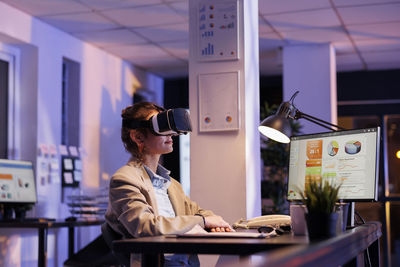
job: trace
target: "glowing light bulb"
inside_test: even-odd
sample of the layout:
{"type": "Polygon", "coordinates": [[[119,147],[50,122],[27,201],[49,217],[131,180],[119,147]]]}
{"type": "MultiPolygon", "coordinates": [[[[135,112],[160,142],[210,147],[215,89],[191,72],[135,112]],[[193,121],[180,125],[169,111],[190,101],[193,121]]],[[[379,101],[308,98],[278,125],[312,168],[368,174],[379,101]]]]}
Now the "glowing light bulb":
{"type": "Polygon", "coordinates": [[[400,151],[399,149],[396,153],[396,156],[399,160],[400,158],[400,151]]]}

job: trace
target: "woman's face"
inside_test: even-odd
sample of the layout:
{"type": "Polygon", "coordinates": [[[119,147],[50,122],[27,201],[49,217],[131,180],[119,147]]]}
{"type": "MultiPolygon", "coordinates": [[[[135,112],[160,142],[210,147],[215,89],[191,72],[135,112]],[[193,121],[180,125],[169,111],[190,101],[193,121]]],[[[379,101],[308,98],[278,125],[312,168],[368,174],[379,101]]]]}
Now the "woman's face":
{"type": "Polygon", "coordinates": [[[171,136],[157,136],[151,133],[147,134],[147,135],[144,140],[144,153],[147,154],[165,154],[169,153],[173,151],[173,141],[171,136]]]}
{"type": "MultiPolygon", "coordinates": [[[[159,136],[152,134],[149,130],[148,135],[144,137],[144,150],[143,150],[145,154],[165,154],[169,153],[173,151],[173,141],[171,136],[159,136]]],[[[159,112],[155,111],[151,113],[150,113],[148,117],[145,119],[149,119],[154,115],[159,114],[157,113],[159,112]]]]}

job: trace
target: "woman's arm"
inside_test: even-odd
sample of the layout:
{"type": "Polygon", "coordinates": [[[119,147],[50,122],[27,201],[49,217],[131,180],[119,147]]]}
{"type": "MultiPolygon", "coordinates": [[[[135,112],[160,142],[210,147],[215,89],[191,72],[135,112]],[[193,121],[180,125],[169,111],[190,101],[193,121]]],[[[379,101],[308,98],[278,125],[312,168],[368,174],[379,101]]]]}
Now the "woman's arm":
{"type": "Polygon", "coordinates": [[[176,202],[175,209],[179,211],[180,203],[184,203],[185,210],[183,214],[190,214],[199,215],[205,219],[202,225],[205,229],[208,229],[212,231],[231,231],[233,230],[227,222],[223,220],[223,218],[219,216],[214,214],[211,210],[205,210],[201,208],[198,204],[185,195],[181,186],[177,181],[171,179],[172,183],[169,190],[172,202],[176,202]],[[177,195],[183,196],[183,200],[177,200],[176,194],[177,195]],[[171,196],[174,195],[174,197],[171,196]]]}
{"type": "Polygon", "coordinates": [[[136,237],[153,235],[174,234],[183,233],[191,229],[197,224],[203,225],[202,218],[193,214],[185,214],[179,215],[174,218],[169,218],[161,216],[157,216],[158,212],[154,209],[155,204],[151,202],[150,190],[147,185],[143,182],[142,178],[135,175],[128,175],[122,172],[117,172],[112,178],[110,185],[110,209],[112,214],[124,228],[128,231],[131,236],[136,237]]]}

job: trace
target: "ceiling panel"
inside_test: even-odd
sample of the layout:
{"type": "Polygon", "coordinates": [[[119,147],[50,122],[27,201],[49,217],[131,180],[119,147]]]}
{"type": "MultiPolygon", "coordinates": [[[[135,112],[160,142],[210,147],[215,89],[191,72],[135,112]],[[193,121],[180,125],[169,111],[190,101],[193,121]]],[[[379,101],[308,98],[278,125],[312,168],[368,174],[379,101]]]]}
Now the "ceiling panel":
{"type": "Polygon", "coordinates": [[[142,59],[146,58],[150,59],[159,58],[163,58],[161,57],[167,58],[171,57],[168,53],[156,46],[151,44],[147,44],[143,45],[132,45],[126,46],[110,47],[105,49],[109,51],[114,54],[126,59],[142,59]]]}
{"type": "Polygon", "coordinates": [[[117,30],[102,31],[79,33],[74,34],[76,37],[100,47],[120,46],[130,44],[142,44],[147,42],[146,40],[134,33],[126,29],[115,29],[117,30]]]}
{"type": "Polygon", "coordinates": [[[363,5],[378,4],[387,3],[400,2],[400,0],[333,0],[334,4],[338,7],[345,6],[356,6],[363,5]]]}
{"type": "Polygon", "coordinates": [[[186,18],[188,21],[189,17],[189,3],[187,0],[183,0],[185,1],[171,3],[167,5],[169,6],[179,15],[186,18]]]}
{"type": "Polygon", "coordinates": [[[262,16],[259,16],[259,32],[262,33],[270,33],[274,31],[272,27],[268,24],[266,22],[262,16]]]}
{"type": "Polygon", "coordinates": [[[343,19],[344,23],[348,25],[355,24],[377,23],[382,22],[387,22],[400,21],[400,2],[398,3],[388,4],[370,5],[366,6],[348,7],[338,8],[340,15],[343,19]]]}
{"type": "Polygon", "coordinates": [[[150,6],[134,8],[129,8],[113,10],[105,11],[104,10],[103,14],[111,18],[122,25],[129,27],[137,27],[150,26],[181,23],[185,22],[185,18],[181,16],[176,14],[174,10],[165,5],[157,5],[153,6],[150,6]]]}
{"type": "Polygon", "coordinates": [[[135,28],[134,30],[138,33],[150,40],[154,42],[161,42],[177,40],[188,40],[189,36],[188,35],[189,27],[188,23],[180,23],[178,24],[160,25],[149,27],[135,28]]]}
{"type": "Polygon", "coordinates": [[[340,27],[328,27],[330,28],[317,29],[303,30],[297,31],[283,32],[282,34],[285,39],[289,41],[289,44],[317,43],[326,43],[343,42],[349,40],[343,29],[340,27]]]}
{"type": "Polygon", "coordinates": [[[355,53],[351,54],[348,54],[336,55],[336,62],[337,70],[341,71],[345,71],[354,70],[359,69],[357,70],[363,69],[363,65],[361,60],[357,54],[355,53]]]}
{"type": "MultiPolygon", "coordinates": [[[[286,46],[309,43],[333,43],[337,57],[337,71],[364,69],[363,65],[351,41],[343,30],[344,28],[331,5],[335,5],[356,47],[366,61],[369,69],[376,68],[400,67],[400,60],[398,56],[400,49],[400,0],[268,0],[259,0],[259,26],[260,70],[262,74],[279,74],[282,70],[281,48],[286,46]]],[[[176,75],[187,75],[188,41],[188,0],[0,0],[11,5],[79,38],[146,69],[165,77],[176,75]]]]}
{"type": "Polygon", "coordinates": [[[387,51],[400,50],[400,40],[391,40],[371,39],[369,40],[355,41],[355,43],[359,50],[363,52],[382,51],[387,51]]]}
{"type": "Polygon", "coordinates": [[[336,55],[342,54],[355,53],[355,49],[353,45],[350,40],[346,41],[340,42],[335,42],[334,45],[336,55]]]}
{"type": "MultiPolygon", "coordinates": [[[[176,3],[183,2],[187,3],[190,1],[188,0],[161,0],[165,3],[169,3],[168,4],[172,3],[176,3]]],[[[131,1],[136,1],[134,0],[133,0],[131,1]]]]}
{"type": "Polygon", "coordinates": [[[378,51],[370,52],[361,52],[362,56],[367,63],[367,64],[378,63],[390,62],[397,63],[400,65],[400,50],[396,50],[392,51],[384,51],[376,52],[378,51]]]}
{"type": "Polygon", "coordinates": [[[85,4],[95,10],[99,10],[112,9],[124,7],[132,7],[149,5],[160,4],[162,3],[162,0],[77,0],[85,4]]]}
{"type": "Polygon", "coordinates": [[[189,56],[189,43],[186,39],[186,41],[178,42],[171,42],[159,43],[159,44],[162,48],[166,50],[171,54],[179,58],[187,60],[189,56]]]}
{"type": "Polygon", "coordinates": [[[264,18],[277,30],[281,32],[301,30],[313,28],[339,26],[340,22],[332,9],[322,9],[324,10],[312,11],[308,11],[292,13],[288,13],[273,15],[263,15],[264,18]]]}
{"type": "Polygon", "coordinates": [[[80,13],[60,15],[52,16],[38,17],[43,21],[69,33],[75,33],[92,31],[109,30],[107,29],[117,28],[118,26],[95,13],[91,12],[87,13],[80,13]]]}
{"type": "Polygon", "coordinates": [[[91,10],[87,7],[77,2],[69,0],[56,0],[58,1],[52,0],[3,0],[1,1],[7,3],[12,6],[17,7],[16,8],[34,16],[40,16],[47,15],[68,13],[79,12],[88,12],[91,10]]]}
{"type": "Polygon", "coordinates": [[[259,0],[259,10],[260,14],[266,14],[281,13],[305,10],[318,9],[331,7],[330,6],[329,0],[317,0],[319,1],[311,0],[295,0],[297,1],[289,0],[278,0],[280,1],[272,0],[259,0]]]}
{"type": "Polygon", "coordinates": [[[399,15],[399,21],[397,22],[384,23],[374,24],[368,24],[354,25],[346,26],[349,32],[354,40],[373,39],[381,38],[385,40],[395,39],[400,40],[400,13],[399,15]]]}

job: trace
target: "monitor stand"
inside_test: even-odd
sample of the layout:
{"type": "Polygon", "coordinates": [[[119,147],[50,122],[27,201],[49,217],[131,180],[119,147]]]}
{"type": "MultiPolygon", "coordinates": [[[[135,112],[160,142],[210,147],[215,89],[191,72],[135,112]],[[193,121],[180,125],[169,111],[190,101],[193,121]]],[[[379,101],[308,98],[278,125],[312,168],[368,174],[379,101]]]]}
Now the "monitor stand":
{"type": "Polygon", "coordinates": [[[7,220],[13,218],[13,208],[8,206],[9,205],[3,205],[3,211],[2,216],[0,216],[2,220],[7,220]]]}
{"type": "Polygon", "coordinates": [[[347,225],[347,229],[351,229],[355,227],[355,202],[350,202],[349,205],[348,212],[347,225]]]}

